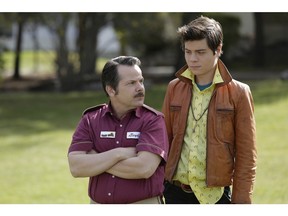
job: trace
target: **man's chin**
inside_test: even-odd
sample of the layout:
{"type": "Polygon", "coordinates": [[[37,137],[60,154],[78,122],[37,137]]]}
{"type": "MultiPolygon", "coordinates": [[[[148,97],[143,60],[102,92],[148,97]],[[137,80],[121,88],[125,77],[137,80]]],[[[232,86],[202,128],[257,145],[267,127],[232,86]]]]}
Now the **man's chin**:
{"type": "Polygon", "coordinates": [[[143,106],[144,102],[143,100],[136,102],[135,105],[136,107],[140,107],[143,106]]]}

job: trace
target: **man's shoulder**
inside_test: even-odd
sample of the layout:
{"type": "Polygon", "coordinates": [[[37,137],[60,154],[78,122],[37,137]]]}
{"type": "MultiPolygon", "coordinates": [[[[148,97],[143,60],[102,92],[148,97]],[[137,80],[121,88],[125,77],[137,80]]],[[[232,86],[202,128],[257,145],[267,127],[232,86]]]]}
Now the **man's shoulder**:
{"type": "Polygon", "coordinates": [[[174,91],[175,89],[179,89],[181,92],[183,89],[190,88],[192,86],[192,82],[188,78],[182,77],[181,79],[177,78],[174,79],[170,81],[168,85],[168,89],[170,89],[174,91]]]}
{"type": "Polygon", "coordinates": [[[247,90],[251,90],[250,89],[249,85],[243,82],[233,79],[232,80],[230,83],[231,86],[232,84],[233,88],[240,90],[245,90],[243,91],[247,90]]]}
{"type": "Polygon", "coordinates": [[[87,113],[92,113],[99,110],[107,107],[108,105],[104,103],[105,104],[101,104],[87,108],[83,111],[82,115],[89,114],[87,113]]]}
{"type": "Polygon", "coordinates": [[[142,106],[143,109],[158,116],[164,116],[163,113],[145,104],[142,106]]]}

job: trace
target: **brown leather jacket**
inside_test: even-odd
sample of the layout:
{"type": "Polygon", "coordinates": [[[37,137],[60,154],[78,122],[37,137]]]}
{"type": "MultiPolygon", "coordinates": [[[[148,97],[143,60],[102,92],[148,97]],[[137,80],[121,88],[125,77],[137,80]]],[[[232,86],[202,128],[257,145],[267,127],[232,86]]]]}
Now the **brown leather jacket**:
{"type": "MultiPolygon", "coordinates": [[[[257,152],[256,149],[256,127],[255,123],[253,99],[248,85],[237,81],[232,78],[228,70],[223,63],[219,59],[218,67],[224,83],[217,84],[211,98],[209,105],[207,123],[207,135],[206,182],[208,187],[233,185],[232,190],[232,203],[252,203],[253,186],[255,181],[257,152]]],[[[192,94],[192,84],[190,80],[180,75],[188,68],[185,66],[176,73],[176,78],[169,83],[164,101],[162,110],[164,114],[167,128],[170,147],[165,173],[165,179],[171,182],[179,161],[186,127],[186,123],[192,94]]]]}

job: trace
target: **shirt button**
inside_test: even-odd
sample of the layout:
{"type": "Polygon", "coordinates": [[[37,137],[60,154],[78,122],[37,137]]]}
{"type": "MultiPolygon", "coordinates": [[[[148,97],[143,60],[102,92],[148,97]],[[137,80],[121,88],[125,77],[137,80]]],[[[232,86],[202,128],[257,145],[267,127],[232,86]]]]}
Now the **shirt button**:
{"type": "Polygon", "coordinates": [[[111,193],[108,193],[108,196],[111,196],[111,193]]]}
{"type": "Polygon", "coordinates": [[[113,176],[112,174],[112,178],[115,178],[114,174],[113,176]]]}
{"type": "Polygon", "coordinates": [[[119,144],[119,141],[116,141],[116,144],[119,144]]]}
{"type": "Polygon", "coordinates": [[[122,124],[120,124],[120,127],[122,127],[122,124]]]}

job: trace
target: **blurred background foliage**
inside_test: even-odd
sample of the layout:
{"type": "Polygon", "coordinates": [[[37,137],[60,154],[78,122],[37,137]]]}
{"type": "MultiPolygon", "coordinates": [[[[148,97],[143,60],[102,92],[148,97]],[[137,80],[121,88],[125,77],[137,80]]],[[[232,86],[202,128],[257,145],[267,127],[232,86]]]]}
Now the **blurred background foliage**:
{"type": "Polygon", "coordinates": [[[142,13],[28,13],[0,13],[0,67],[1,73],[0,90],[4,91],[18,87],[33,76],[38,78],[38,82],[27,86],[28,90],[58,90],[62,91],[81,90],[92,87],[97,88],[102,67],[107,59],[119,55],[136,55],[141,59],[144,74],[156,80],[166,81],[173,77],[176,70],[184,64],[183,54],[176,34],[177,28],[189,22],[200,15],[206,15],[220,21],[224,31],[224,54],[221,58],[229,68],[233,68],[236,77],[260,78],[272,76],[280,76],[287,69],[288,39],[286,24],[288,20],[288,13],[203,13],[168,13],[164,12],[142,13]],[[104,30],[109,28],[110,32],[103,35],[104,30]],[[106,39],[105,45],[100,34],[106,39]],[[46,39],[42,39],[44,31],[46,39]]]}

